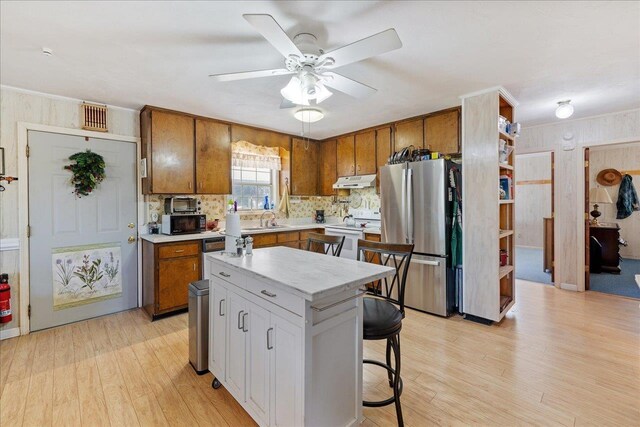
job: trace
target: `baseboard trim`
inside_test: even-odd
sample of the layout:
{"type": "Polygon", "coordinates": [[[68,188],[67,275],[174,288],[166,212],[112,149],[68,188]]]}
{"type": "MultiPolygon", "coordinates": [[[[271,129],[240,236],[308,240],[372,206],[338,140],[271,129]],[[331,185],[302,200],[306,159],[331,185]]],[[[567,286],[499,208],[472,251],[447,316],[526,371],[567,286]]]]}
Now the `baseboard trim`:
{"type": "Polygon", "coordinates": [[[577,292],[578,290],[577,285],[573,284],[565,283],[561,283],[560,286],[561,289],[566,290],[577,292]]]}
{"type": "Polygon", "coordinates": [[[19,238],[6,238],[4,239],[0,239],[0,251],[6,251],[19,250],[20,246],[19,238]]]}
{"type": "Polygon", "coordinates": [[[20,336],[20,328],[18,327],[17,327],[5,330],[0,330],[0,340],[3,340],[20,336]]]}

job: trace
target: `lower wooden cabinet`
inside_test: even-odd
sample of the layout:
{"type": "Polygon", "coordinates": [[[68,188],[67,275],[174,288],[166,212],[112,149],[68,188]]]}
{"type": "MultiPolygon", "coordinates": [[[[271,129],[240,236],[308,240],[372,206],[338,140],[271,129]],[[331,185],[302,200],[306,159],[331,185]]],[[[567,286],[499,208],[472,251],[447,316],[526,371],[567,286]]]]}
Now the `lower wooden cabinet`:
{"type": "Polygon", "coordinates": [[[188,284],[201,279],[201,244],[200,240],[189,242],[163,243],[156,244],[143,240],[142,251],[143,262],[142,260],[143,308],[154,318],[160,315],[187,308],[188,300],[188,284]]]}
{"type": "Polygon", "coordinates": [[[325,230],[321,228],[299,231],[276,232],[270,233],[263,233],[252,235],[254,242],[254,248],[258,248],[276,246],[284,246],[302,249],[306,249],[308,235],[313,232],[323,234],[325,230]]]}

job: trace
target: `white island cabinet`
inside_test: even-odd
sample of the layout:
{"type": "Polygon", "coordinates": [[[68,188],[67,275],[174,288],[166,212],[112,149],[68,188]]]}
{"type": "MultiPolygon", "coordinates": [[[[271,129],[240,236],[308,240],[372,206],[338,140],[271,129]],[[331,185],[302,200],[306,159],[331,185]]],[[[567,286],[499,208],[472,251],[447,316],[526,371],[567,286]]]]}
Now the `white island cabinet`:
{"type": "Polygon", "coordinates": [[[215,377],[247,411],[260,426],[357,426],[362,419],[362,290],[364,284],[395,274],[391,268],[284,247],[256,249],[253,255],[237,258],[218,253],[208,254],[210,288],[209,369],[215,377]]]}

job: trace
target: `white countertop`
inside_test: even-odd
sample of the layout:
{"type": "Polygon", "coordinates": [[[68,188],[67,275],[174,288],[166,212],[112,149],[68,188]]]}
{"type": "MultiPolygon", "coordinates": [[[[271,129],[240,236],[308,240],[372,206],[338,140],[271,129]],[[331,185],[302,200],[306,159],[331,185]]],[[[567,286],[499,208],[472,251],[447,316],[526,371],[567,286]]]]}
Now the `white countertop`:
{"type": "Polygon", "coordinates": [[[379,279],[393,275],[395,271],[393,268],[384,266],[285,247],[272,247],[268,248],[255,249],[253,256],[231,257],[220,252],[208,253],[206,258],[224,263],[227,267],[249,275],[259,280],[263,280],[292,294],[300,296],[307,300],[312,301],[354,288],[379,279]]]}

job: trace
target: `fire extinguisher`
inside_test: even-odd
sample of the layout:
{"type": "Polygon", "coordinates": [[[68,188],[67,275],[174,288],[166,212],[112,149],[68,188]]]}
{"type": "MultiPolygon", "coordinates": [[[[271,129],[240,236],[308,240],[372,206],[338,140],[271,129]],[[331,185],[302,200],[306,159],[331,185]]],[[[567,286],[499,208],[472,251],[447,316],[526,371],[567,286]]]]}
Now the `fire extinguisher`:
{"type": "Polygon", "coordinates": [[[8,274],[1,274],[0,277],[0,323],[9,323],[12,319],[11,303],[10,298],[11,298],[10,291],[11,287],[8,283],[8,274]]]}

